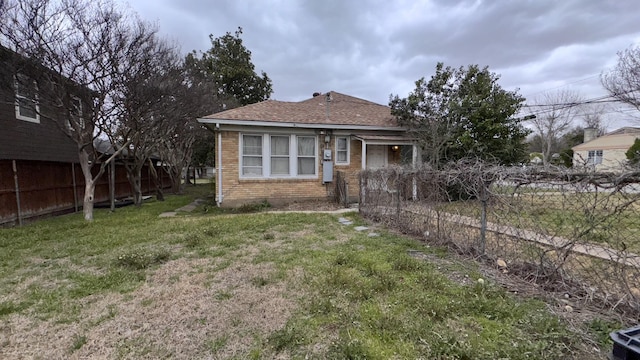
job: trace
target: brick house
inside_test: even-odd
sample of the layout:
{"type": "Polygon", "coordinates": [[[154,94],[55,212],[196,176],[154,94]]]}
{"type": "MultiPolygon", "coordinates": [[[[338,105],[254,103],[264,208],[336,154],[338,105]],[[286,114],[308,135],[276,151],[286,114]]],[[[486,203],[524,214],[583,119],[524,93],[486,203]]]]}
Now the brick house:
{"type": "Polygon", "coordinates": [[[627,163],[626,152],[640,136],[640,128],[636,127],[624,127],[605,134],[599,137],[596,136],[595,129],[589,128],[585,129],[585,138],[583,143],[571,148],[574,152],[573,159],[574,166],[578,167],[583,166],[588,166],[597,171],[622,171],[627,163]]]}
{"type": "Polygon", "coordinates": [[[288,102],[269,100],[209,115],[197,120],[216,132],[216,200],[219,206],[229,207],[266,200],[273,203],[332,198],[336,189],[336,174],[341,171],[348,184],[348,198],[352,201],[359,197],[358,174],[362,169],[382,167],[391,164],[417,164],[419,154],[416,146],[407,135],[407,131],[398,125],[389,107],[332,91],[325,94],[315,93],[313,97],[299,102],[288,102]]]}

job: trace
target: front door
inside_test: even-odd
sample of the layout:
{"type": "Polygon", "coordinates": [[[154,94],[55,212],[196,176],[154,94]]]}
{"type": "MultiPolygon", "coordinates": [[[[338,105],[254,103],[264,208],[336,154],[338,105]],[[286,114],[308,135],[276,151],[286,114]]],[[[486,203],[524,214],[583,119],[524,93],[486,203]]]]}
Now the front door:
{"type": "Polygon", "coordinates": [[[366,148],[367,152],[366,157],[366,167],[369,169],[374,169],[384,167],[386,166],[388,161],[387,156],[388,155],[387,150],[387,145],[368,145],[366,148]]]}

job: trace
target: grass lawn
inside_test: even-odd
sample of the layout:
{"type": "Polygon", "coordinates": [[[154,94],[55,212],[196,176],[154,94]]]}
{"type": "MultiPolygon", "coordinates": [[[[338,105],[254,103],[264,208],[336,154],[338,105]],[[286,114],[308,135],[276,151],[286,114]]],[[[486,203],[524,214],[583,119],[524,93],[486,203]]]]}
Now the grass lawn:
{"type": "MultiPolygon", "coordinates": [[[[605,350],[583,345],[581,335],[573,333],[539,301],[517,299],[487,279],[483,285],[475,280],[481,277],[474,266],[446,259],[446,252],[377,228],[375,237],[338,223],[338,216],[323,214],[215,214],[198,211],[173,218],[158,218],[159,214],[190,203],[192,196],[168,196],[165,202],[148,201],[140,208],[120,208],[114,213],[97,209],[94,223],[84,223],[81,213],[50,219],[18,228],[0,230],[0,358],[217,358],[418,359],[519,359],[602,358],[605,350]],[[419,250],[427,260],[413,258],[409,250],[419,250]]],[[[610,326],[598,321],[594,336],[600,336],[603,345],[610,326]]],[[[364,224],[356,213],[347,215],[358,225],[364,224]]]]}

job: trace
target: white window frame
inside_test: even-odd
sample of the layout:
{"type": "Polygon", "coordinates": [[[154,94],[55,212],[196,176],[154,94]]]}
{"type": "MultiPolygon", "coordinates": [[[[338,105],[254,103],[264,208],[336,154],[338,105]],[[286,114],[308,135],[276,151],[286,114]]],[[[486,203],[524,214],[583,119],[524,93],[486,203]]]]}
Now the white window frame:
{"type": "Polygon", "coordinates": [[[286,158],[288,162],[288,173],[284,174],[283,173],[274,175],[272,176],[287,177],[291,175],[291,159],[292,155],[291,150],[291,136],[286,135],[274,134],[270,134],[269,137],[269,173],[272,173],[272,159],[282,159],[286,158]],[[287,155],[273,155],[271,149],[272,151],[272,141],[274,137],[278,138],[286,138],[288,143],[288,148],[287,155]]]}
{"type": "Polygon", "coordinates": [[[336,136],[335,139],[335,153],[334,151],[335,163],[337,165],[349,165],[350,163],[350,136],[336,136]],[[338,149],[338,140],[341,139],[345,139],[346,143],[346,150],[342,150],[338,149]],[[346,151],[346,161],[340,161],[339,158],[338,154],[339,152],[343,152],[346,151]]]}
{"type": "Polygon", "coordinates": [[[308,177],[313,176],[317,177],[318,171],[318,155],[317,136],[313,135],[302,135],[300,136],[296,136],[296,144],[295,142],[296,148],[296,177],[308,177]],[[298,147],[298,142],[299,138],[312,138],[314,143],[314,151],[313,155],[301,155],[297,153],[298,147]],[[314,160],[314,174],[299,174],[299,170],[297,167],[297,160],[301,158],[307,159],[312,157],[314,160]]]}
{"type": "MultiPolygon", "coordinates": [[[[74,114],[73,111],[70,111],[70,116],[75,116],[78,118],[78,122],[80,125],[80,130],[84,130],[85,126],[85,122],[83,116],[83,106],[82,101],[79,96],[71,95],[70,97],[71,101],[70,102],[70,106],[73,106],[76,102],[78,106],[74,108],[77,109],[77,113],[74,114]]],[[[66,119],[66,125],[68,129],[72,131],[74,130],[73,126],[71,126],[71,119],[66,119]]]]}
{"type": "MultiPolygon", "coordinates": [[[[256,178],[263,177],[265,173],[265,140],[263,134],[240,134],[239,163],[239,173],[241,177],[256,178]],[[261,145],[262,151],[259,157],[261,158],[261,175],[257,175],[253,174],[244,175],[244,159],[245,157],[243,149],[244,149],[244,136],[252,136],[261,138],[261,145]]],[[[245,155],[251,157],[258,157],[258,155],[245,155]]],[[[257,168],[257,166],[249,166],[253,167],[257,168]]]]}
{"type": "Polygon", "coordinates": [[[273,132],[265,133],[245,133],[239,132],[238,163],[238,170],[239,179],[318,179],[319,174],[318,165],[319,150],[318,145],[318,137],[314,134],[297,134],[273,132]],[[260,136],[262,139],[262,175],[243,175],[243,159],[244,157],[243,146],[244,136],[260,136]],[[289,174],[271,174],[271,140],[272,136],[285,136],[289,137],[289,174]],[[314,140],[314,174],[304,175],[298,175],[298,153],[297,149],[298,143],[298,137],[312,137],[314,140]]]}
{"type": "Polygon", "coordinates": [[[23,77],[29,80],[29,77],[23,74],[17,73],[14,80],[15,96],[15,107],[16,119],[36,123],[40,123],[40,114],[37,83],[34,79],[33,82],[35,92],[34,96],[35,98],[33,99],[25,95],[19,93],[19,77],[23,77]],[[21,107],[20,104],[20,99],[24,99],[35,104],[35,118],[23,115],[20,112],[21,107]]]}
{"type": "Polygon", "coordinates": [[[588,158],[587,163],[591,165],[595,165],[602,164],[603,158],[603,150],[589,150],[588,153],[588,158]]]}

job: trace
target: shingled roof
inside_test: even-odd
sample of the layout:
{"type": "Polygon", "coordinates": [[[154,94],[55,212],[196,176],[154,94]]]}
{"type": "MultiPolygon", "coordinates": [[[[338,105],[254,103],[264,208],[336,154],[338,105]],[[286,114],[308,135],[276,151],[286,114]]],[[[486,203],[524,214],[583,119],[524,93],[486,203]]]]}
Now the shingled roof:
{"type": "Polygon", "coordinates": [[[220,120],[233,122],[233,120],[242,121],[307,124],[346,125],[398,128],[397,122],[391,114],[389,107],[358,98],[332,91],[298,102],[289,102],[269,100],[205,116],[199,120],[206,123],[210,123],[220,120]]]}

